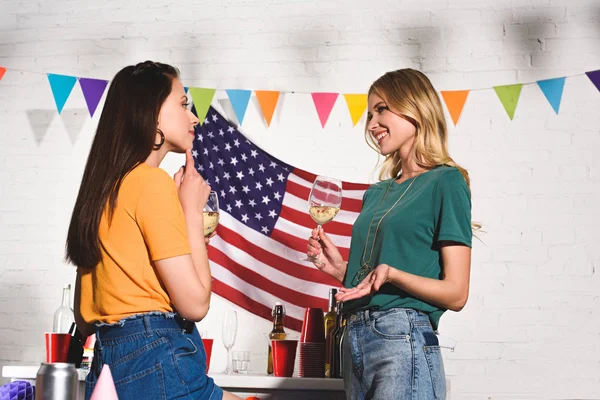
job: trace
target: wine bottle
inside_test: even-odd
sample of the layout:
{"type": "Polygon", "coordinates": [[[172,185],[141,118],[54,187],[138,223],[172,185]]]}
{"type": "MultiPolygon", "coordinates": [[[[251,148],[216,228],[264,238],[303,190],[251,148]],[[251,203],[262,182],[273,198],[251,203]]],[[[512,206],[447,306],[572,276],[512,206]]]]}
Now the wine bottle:
{"type": "Polygon", "coordinates": [[[56,311],[54,315],[53,324],[53,333],[69,333],[71,326],[74,322],[74,313],[70,306],[71,294],[71,285],[67,283],[63,288],[62,304],[56,311]]]}
{"type": "Polygon", "coordinates": [[[325,333],[325,377],[330,377],[330,341],[330,337],[335,327],[336,319],[336,303],[335,296],[338,290],[332,287],[329,291],[329,299],[328,312],[324,315],[325,333]]]}

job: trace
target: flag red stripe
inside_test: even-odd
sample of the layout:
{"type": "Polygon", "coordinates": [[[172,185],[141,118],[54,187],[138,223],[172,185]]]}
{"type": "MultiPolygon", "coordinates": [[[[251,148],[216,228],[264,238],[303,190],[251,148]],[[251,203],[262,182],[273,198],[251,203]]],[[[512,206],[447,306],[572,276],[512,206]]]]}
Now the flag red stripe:
{"type": "Polygon", "coordinates": [[[232,260],[220,250],[213,247],[209,253],[210,260],[217,263],[228,270],[242,280],[255,287],[271,294],[287,302],[304,307],[314,307],[323,308],[323,304],[327,305],[327,300],[296,291],[269,280],[263,276],[232,260]]]}
{"type": "MultiPolygon", "coordinates": [[[[301,199],[308,200],[310,193],[311,188],[308,188],[290,180],[288,180],[286,186],[286,191],[301,199]]],[[[343,197],[341,208],[342,210],[354,212],[359,213],[362,208],[362,200],[343,197]]]]}
{"type": "MultiPolygon", "coordinates": [[[[288,220],[310,229],[314,229],[316,226],[316,222],[307,214],[287,206],[283,205],[281,210],[280,217],[281,218],[288,220]]],[[[351,236],[352,232],[352,225],[339,222],[334,220],[327,223],[327,233],[346,236],[351,236]]]]}
{"type": "MultiPolygon", "coordinates": [[[[272,320],[271,309],[263,304],[252,299],[236,289],[233,288],[217,279],[212,282],[212,292],[230,301],[248,311],[268,320],[272,320]]],[[[284,317],[284,326],[295,331],[300,331],[302,327],[302,321],[289,316],[284,317]]]]}
{"type": "MultiPolygon", "coordinates": [[[[275,229],[272,233],[270,237],[275,240],[297,251],[302,253],[306,253],[307,249],[308,238],[304,239],[301,239],[294,236],[278,229],[275,229]]],[[[338,249],[345,260],[348,260],[349,250],[348,248],[338,247],[338,249]]]]}
{"type": "Polygon", "coordinates": [[[220,238],[227,243],[234,246],[255,258],[261,262],[290,276],[307,281],[328,285],[330,286],[339,284],[335,279],[320,271],[281,257],[261,247],[257,246],[238,233],[221,224],[218,227],[218,233],[220,238]]]}
{"type": "MultiPolygon", "coordinates": [[[[356,183],[342,181],[342,189],[349,190],[364,190],[368,189],[371,185],[370,184],[356,183]]],[[[296,167],[293,171],[294,174],[310,183],[314,182],[317,176],[317,175],[308,172],[297,168],[296,167]]]]}

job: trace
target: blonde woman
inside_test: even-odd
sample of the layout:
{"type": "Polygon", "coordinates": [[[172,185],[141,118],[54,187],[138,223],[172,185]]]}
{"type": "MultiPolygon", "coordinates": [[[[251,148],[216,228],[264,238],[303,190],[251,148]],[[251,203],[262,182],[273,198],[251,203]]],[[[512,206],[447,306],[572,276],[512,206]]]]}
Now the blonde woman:
{"type": "Polygon", "coordinates": [[[468,300],[472,235],[469,178],[467,172],[455,163],[448,153],[446,125],[440,100],[429,79],[418,70],[404,69],[386,73],[374,82],[369,90],[366,141],[386,158],[379,177],[381,181],[368,189],[364,195],[362,210],[354,225],[348,263],[343,260],[338,250],[323,230],[314,230],[308,244],[308,256],[318,256],[317,267],[340,281],[343,285],[337,296],[347,317],[347,324],[343,348],[343,375],[348,399],[445,399],[445,374],[436,332],[441,315],[447,310],[460,311],[468,300]]]}

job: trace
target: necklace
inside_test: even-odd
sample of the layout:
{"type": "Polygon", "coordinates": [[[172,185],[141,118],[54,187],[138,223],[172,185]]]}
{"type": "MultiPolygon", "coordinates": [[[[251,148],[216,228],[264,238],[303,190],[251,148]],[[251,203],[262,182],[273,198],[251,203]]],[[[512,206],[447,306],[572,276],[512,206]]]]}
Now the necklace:
{"type": "MultiPolygon", "coordinates": [[[[368,261],[364,261],[367,249],[367,245],[365,245],[361,259],[361,267],[357,272],[353,280],[353,287],[359,284],[364,278],[374,268],[370,265],[372,256],[379,227],[383,220],[400,201],[405,195],[417,179],[424,171],[423,171],[413,179],[409,185],[390,208],[384,214],[379,221],[376,227],[370,251],[368,261]]],[[[395,183],[395,179],[392,179],[385,192],[379,204],[369,225],[367,240],[367,244],[373,222],[391,187],[395,183]]]]}

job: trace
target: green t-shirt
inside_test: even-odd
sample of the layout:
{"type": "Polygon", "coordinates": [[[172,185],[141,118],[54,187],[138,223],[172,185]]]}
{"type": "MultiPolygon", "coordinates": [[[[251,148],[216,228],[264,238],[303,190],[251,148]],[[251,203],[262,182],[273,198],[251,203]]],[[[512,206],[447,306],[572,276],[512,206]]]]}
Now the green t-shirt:
{"type": "MultiPolygon", "coordinates": [[[[457,168],[443,165],[434,168],[399,184],[391,179],[374,184],[364,193],[362,209],[353,227],[348,265],[344,285],[349,288],[356,286],[359,282],[356,278],[361,265],[370,258],[369,264],[374,268],[381,264],[386,264],[392,267],[412,274],[441,280],[443,267],[439,241],[455,241],[471,247],[472,240],[470,192],[463,177],[457,168]],[[382,220],[375,238],[375,230],[380,220],[406,190],[405,195],[382,220]],[[382,201],[389,186],[389,191],[382,201]]],[[[446,310],[418,299],[389,283],[382,286],[378,292],[373,295],[347,302],[344,306],[344,312],[363,310],[385,310],[393,308],[410,308],[427,313],[435,330],[440,318],[446,310]]]]}

